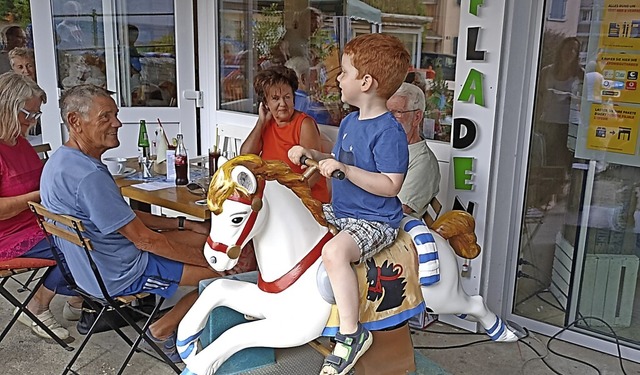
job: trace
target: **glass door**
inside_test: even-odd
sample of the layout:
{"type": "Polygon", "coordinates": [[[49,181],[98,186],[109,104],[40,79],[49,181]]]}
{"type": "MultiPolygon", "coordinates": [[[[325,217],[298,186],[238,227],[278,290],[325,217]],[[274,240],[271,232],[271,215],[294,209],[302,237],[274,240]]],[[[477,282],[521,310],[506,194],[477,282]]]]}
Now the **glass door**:
{"type": "MultiPolygon", "coordinates": [[[[41,83],[49,95],[49,100],[55,103],[57,98],[51,94],[79,84],[89,83],[104,87],[114,92],[113,96],[120,109],[120,118],[123,124],[119,134],[121,147],[109,151],[104,155],[137,156],[137,134],[140,119],[146,120],[151,139],[160,120],[171,140],[178,131],[182,132],[191,155],[196,155],[198,151],[196,116],[196,101],[185,98],[199,98],[195,88],[195,67],[193,13],[192,3],[167,0],[144,2],[129,0],[51,0],[48,7],[33,7],[34,29],[41,25],[41,38],[36,40],[36,49],[52,51],[49,77],[41,83]]],[[[49,137],[58,138],[60,143],[64,142],[66,132],[62,126],[58,135],[53,131],[49,137]]]]}
{"type": "Polygon", "coordinates": [[[640,8],[636,0],[604,0],[572,2],[550,0],[546,2],[528,168],[513,312],[517,315],[558,326],[572,326],[574,330],[611,340],[616,335],[628,345],[637,348],[640,342],[640,295],[638,291],[638,270],[640,250],[640,93],[637,88],[640,65],[640,8]]]}

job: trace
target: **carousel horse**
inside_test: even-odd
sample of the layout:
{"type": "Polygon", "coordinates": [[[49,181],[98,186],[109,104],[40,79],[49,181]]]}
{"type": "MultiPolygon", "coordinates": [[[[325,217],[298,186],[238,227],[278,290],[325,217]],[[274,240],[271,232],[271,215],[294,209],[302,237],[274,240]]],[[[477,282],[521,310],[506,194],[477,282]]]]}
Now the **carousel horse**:
{"type": "MultiPolygon", "coordinates": [[[[211,267],[220,272],[233,268],[244,245],[252,238],[259,271],[258,284],[228,279],[217,279],[206,287],[179,325],[176,346],[186,366],[183,374],[213,374],[230,356],[243,349],[253,347],[287,348],[303,345],[327,333],[327,324],[332,314],[332,300],[321,261],[321,248],[332,236],[322,212],[321,204],[311,197],[305,178],[293,172],[282,161],[265,161],[255,155],[242,155],[223,164],[213,177],[207,199],[212,215],[211,232],[204,247],[204,255],[211,267]],[[197,343],[212,310],[221,305],[256,319],[230,328],[199,352],[197,343]]],[[[378,301],[378,309],[386,309],[379,300],[391,289],[414,284],[418,286],[418,294],[435,313],[464,315],[480,323],[494,341],[514,341],[518,338],[496,315],[489,311],[480,296],[468,296],[461,287],[458,277],[458,267],[454,252],[445,239],[436,233],[430,233],[422,221],[405,216],[397,239],[409,238],[402,247],[416,259],[404,266],[393,263],[368,261],[362,277],[367,279],[365,291],[360,295],[369,301],[378,301]],[[437,253],[424,248],[428,244],[437,246],[437,253]],[[419,259],[420,265],[412,274],[408,268],[416,268],[419,259]],[[429,279],[436,282],[427,286],[429,279]],[[439,275],[434,268],[442,270],[439,275]]],[[[445,215],[435,223],[449,237],[460,232],[461,223],[453,223],[445,215]]],[[[398,300],[388,299],[383,302],[395,306],[412,297],[403,295],[398,300]]],[[[417,310],[413,308],[411,315],[425,310],[421,300],[417,310]]],[[[468,220],[461,225],[467,227],[461,234],[469,235],[468,220]]]]}

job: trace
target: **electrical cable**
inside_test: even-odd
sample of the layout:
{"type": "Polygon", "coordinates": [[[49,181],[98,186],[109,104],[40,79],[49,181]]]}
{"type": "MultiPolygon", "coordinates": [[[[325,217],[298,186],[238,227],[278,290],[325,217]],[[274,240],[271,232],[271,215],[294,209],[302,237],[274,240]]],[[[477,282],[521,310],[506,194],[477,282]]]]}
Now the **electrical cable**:
{"type": "Polygon", "coordinates": [[[468,347],[477,344],[485,343],[489,342],[493,342],[491,339],[487,338],[488,339],[479,340],[466,343],[457,345],[445,346],[414,346],[414,349],[431,349],[435,350],[440,349],[454,349],[468,347]]]}
{"type": "MultiPolygon", "coordinates": [[[[548,369],[557,375],[564,375],[554,368],[551,364],[547,362],[549,354],[550,353],[570,361],[573,361],[594,369],[598,375],[601,375],[600,369],[585,361],[567,356],[556,351],[550,347],[551,342],[557,339],[558,336],[582,320],[588,327],[587,319],[593,319],[602,322],[611,332],[615,339],[618,354],[617,356],[621,370],[623,375],[627,375],[622,359],[619,338],[611,326],[603,320],[596,317],[586,316],[577,319],[564,327],[557,333],[550,337],[545,347],[546,353],[542,354],[530,343],[523,339],[528,337],[532,340],[544,345],[541,341],[529,333],[528,329],[524,328],[526,335],[518,340],[517,343],[522,343],[535,353],[536,357],[528,359],[522,364],[521,371],[524,375],[524,367],[530,362],[538,359],[542,361],[548,369]]],[[[456,345],[442,346],[414,346],[414,349],[434,350],[441,349],[454,349],[468,347],[476,344],[480,344],[488,342],[494,342],[490,339],[478,340],[456,345]]],[[[445,335],[484,335],[484,333],[462,332],[451,332],[431,330],[425,330],[421,332],[445,335]]]]}
{"type": "MultiPolygon", "coordinates": [[[[545,349],[546,353],[542,354],[537,351],[532,344],[527,342],[523,340],[521,342],[525,345],[529,347],[537,356],[526,360],[522,365],[520,370],[523,375],[525,375],[524,370],[527,364],[533,361],[538,359],[543,361],[544,364],[544,358],[546,358],[549,353],[547,349],[546,351],[546,346],[536,337],[532,335],[531,334],[530,338],[538,343],[545,349]]],[[[518,346],[521,355],[522,357],[522,353],[520,349],[522,347],[518,346]]]]}
{"type": "Polygon", "coordinates": [[[551,337],[547,343],[547,349],[552,353],[563,358],[573,360],[587,365],[593,368],[600,374],[600,371],[594,366],[580,360],[574,359],[565,355],[559,353],[551,349],[550,345],[553,340],[557,339],[557,335],[558,336],[576,324],[581,321],[586,323],[586,319],[592,319],[600,322],[604,324],[609,330],[613,336],[615,340],[617,351],[617,356],[621,370],[623,375],[627,375],[623,362],[621,352],[619,338],[615,331],[607,322],[600,318],[591,316],[586,316],[576,319],[564,327],[558,332],[551,337]]]}
{"type": "Polygon", "coordinates": [[[525,278],[530,279],[535,281],[539,284],[544,288],[546,289],[547,288],[547,284],[546,284],[541,280],[533,276],[527,274],[520,270],[519,270],[517,274],[517,277],[520,278],[525,278]]]}

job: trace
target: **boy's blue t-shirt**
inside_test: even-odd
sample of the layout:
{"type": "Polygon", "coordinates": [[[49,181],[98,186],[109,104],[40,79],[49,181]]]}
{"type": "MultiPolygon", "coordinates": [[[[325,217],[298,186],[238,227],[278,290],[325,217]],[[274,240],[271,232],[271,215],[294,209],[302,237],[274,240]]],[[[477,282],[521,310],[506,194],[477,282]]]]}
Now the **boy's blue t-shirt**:
{"type": "MultiPolygon", "coordinates": [[[[86,235],[92,242],[94,249],[92,256],[99,269],[108,291],[112,295],[116,295],[141,276],[146,268],[148,260],[148,253],[135,247],[133,243],[117,231],[133,220],[136,215],[123,198],[113,178],[104,164],[98,160],[72,148],[62,146],[51,157],[45,165],[41,178],[41,196],[42,204],[53,213],[70,215],[82,220],[86,230],[86,235]]],[[[55,242],[64,255],[67,264],[78,286],[94,296],[102,296],[84,251],[79,247],[69,242],[56,237],[55,242]]]]}
{"type": "MultiPolygon", "coordinates": [[[[359,112],[352,112],[342,120],[332,153],[335,159],[346,165],[351,165],[370,172],[406,174],[408,166],[408,146],[407,137],[402,127],[391,113],[387,112],[373,119],[362,120],[358,119],[359,112]]],[[[332,205],[337,218],[347,217],[387,223],[394,228],[398,228],[402,217],[402,205],[398,197],[384,197],[370,193],[355,185],[347,179],[342,180],[334,179],[332,183],[332,205]]]]}

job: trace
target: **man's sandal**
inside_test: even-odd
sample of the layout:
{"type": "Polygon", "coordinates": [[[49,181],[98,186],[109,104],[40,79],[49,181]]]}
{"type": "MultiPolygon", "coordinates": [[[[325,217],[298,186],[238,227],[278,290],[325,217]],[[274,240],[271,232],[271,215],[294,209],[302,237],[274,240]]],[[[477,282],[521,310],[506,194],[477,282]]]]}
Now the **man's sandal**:
{"type": "Polygon", "coordinates": [[[373,342],[373,338],[371,333],[358,322],[358,327],[355,333],[347,335],[337,333],[335,337],[336,343],[332,353],[325,358],[320,375],[346,375],[354,366],[357,361],[369,348],[373,342]]]}

